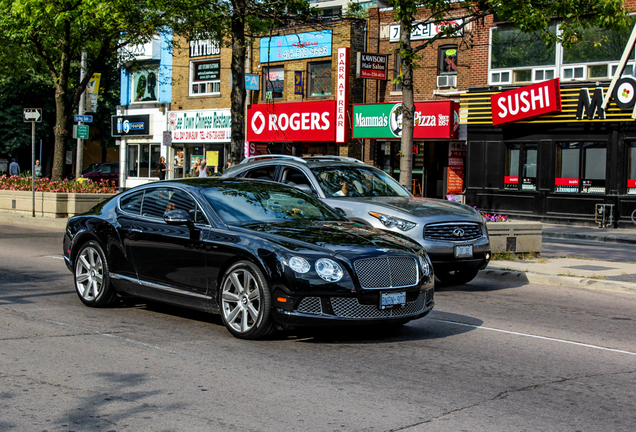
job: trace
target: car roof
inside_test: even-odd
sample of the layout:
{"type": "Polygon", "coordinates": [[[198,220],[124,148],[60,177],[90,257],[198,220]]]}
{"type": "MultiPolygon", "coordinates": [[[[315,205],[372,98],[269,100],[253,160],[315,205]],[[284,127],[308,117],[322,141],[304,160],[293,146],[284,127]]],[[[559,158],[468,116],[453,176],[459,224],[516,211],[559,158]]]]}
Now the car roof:
{"type": "Polygon", "coordinates": [[[371,167],[371,166],[357,159],[339,156],[326,156],[298,157],[286,155],[275,155],[264,155],[248,157],[239,164],[232,167],[232,171],[237,170],[242,170],[248,167],[254,167],[263,165],[280,164],[303,166],[309,168],[343,166],[350,166],[371,167]]]}

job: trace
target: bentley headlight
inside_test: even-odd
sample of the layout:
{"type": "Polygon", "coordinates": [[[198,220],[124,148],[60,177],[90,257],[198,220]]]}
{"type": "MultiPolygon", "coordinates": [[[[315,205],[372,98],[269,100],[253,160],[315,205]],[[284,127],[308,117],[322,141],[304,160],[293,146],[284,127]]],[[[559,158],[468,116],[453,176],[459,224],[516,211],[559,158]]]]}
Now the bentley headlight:
{"type": "Polygon", "coordinates": [[[425,253],[425,252],[422,251],[418,256],[419,261],[423,272],[425,276],[429,274],[430,272],[430,267],[429,262],[425,253]]]}
{"type": "Polygon", "coordinates": [[[330,282],[337,282],[342,278],[344,273],[342,267],[336,262],[330,259],[325,258],[321,258],[316,262],[315,266],[317,274],[324,280],[330,282]]]}
{"type": "Polygon", "coordinates": [[[407,231],[411,229],[416,226],[416,223],[401,219],[375,212],[369,212],[370,215],[379,219],[382,224],[388,228],[392,228],[395,227],[403,231],[407,231]]]}
{"type": "Polygon", "coordinates": [[[307,273],[310,269],[311,268],[308,262],[304,258],[300,257],[295,257],[295,256],[290,258],[288,264],[289,266],[294,272],[299,273],[307,273]]]}

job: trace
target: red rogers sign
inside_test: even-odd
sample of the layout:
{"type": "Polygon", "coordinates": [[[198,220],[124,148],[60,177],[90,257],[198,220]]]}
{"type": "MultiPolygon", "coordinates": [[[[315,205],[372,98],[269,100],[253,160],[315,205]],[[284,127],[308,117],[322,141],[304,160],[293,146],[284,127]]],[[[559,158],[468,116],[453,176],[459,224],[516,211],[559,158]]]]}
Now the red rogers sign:
{"type": "Polygon", "coordinates": [[[494,126],[498,126],[543,115],[561,111],[560,85],[559,78],[507,91],[491,96],[492,119],[494,126]]]}
{"type": "Polygon", "coordinates": [[[335,141],[335,115],[336,101],[321,101],[319,102],[285,103],[255,104],[248,108],[247,129],[247,141],[253,142],[308,141],[335,141]]]}

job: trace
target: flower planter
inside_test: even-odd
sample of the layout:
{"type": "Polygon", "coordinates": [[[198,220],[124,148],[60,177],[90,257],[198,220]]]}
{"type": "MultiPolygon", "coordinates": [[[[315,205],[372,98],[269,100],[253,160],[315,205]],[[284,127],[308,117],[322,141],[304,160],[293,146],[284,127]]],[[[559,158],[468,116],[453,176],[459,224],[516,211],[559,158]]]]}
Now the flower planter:
{"type": "MultiPolygon", "coordinates": [[[[35,213],[36,217],[54,218],[67,218],[87,211],[94,206],[116,194],[76,193],[35,192],[35,213]]],[[[4,211],[19,214],[32,215],[33,209],[33,193],[29,191],[0,190],[0,211],[4,211]]]]}
{"type": "Polygon", "coordinates": [[[542,249],[542,224],[537,222],[517,222],[507,221],[505,222],[487,222],[487,226],[489,235],[492,253],[504,253],[508,252],[517,253],[540,253],[542,249]]]}

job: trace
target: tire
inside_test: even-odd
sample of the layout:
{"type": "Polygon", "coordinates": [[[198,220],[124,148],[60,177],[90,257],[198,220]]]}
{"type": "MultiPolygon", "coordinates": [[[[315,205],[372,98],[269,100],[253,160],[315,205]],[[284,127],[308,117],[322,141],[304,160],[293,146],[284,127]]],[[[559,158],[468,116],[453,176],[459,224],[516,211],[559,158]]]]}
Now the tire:
{"type": "Polygon", "coordinates": [[[435,274],[442,284],[447,286],[464,284],[474,279],[478,275],[479,270],[473,269],[463,269],[459,269],[449,270],[435,274]]]}
{"type": "Polygon", "coordinates": [[[74,266],[74,279],[76,291],[81,301],[86,305],[92,307],[106,307],[112,305],[117,298],[117,294],[111,283],[109,275],[109,266],[104,253],[100,245],[94,241],[89,241],[81,247],[75,259],[74,266]]]}
{"type": "Polygon", "coordinates": [[[267,283],[263,274],[257,266],[248,261],[241,261],[230,267],[224,276],[221,285],[219,303],[221,307],[221,316],[224,324],[232,335],[238,338],[251,340],[261,338],[271,333],[274,328],[274,324],[271,314],[271,294],[267,283]]]}

